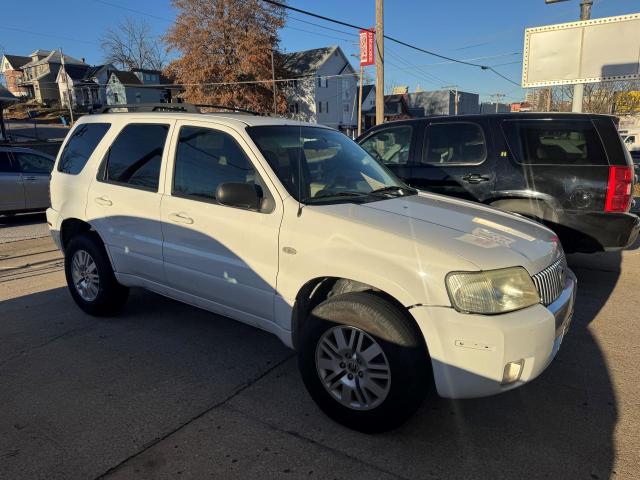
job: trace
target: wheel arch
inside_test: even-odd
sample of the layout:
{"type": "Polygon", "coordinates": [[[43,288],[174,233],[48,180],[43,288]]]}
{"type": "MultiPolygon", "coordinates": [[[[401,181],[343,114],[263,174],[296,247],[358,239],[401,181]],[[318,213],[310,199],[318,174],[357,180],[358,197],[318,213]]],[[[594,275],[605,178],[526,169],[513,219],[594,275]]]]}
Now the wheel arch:
{"type": "Polygon", "coordinates": [[[107,246],[99,233],[90,223],[80,219],[71,217],[73,218],[68,218],[62,221],[60,228],[60,243],[63,251],[65,250],[70,240],[76,235],[83,233],[89,233],[89,232],[97,238],[106,252],[112,268],[115,272],[115,267],[107,246]]]}

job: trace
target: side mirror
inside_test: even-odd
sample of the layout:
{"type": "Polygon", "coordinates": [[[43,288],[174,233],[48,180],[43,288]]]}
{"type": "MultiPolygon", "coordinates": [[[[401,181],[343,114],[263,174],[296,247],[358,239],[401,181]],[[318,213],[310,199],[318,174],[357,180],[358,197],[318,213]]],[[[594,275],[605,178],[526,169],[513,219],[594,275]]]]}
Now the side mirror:
{"type": "Polygon", "coordinates": [[[253,184],[228,182],[218,185],[216,192],[216,199],[221,204],[233,207],[255,210],[259,210],[262,196],[262,191],[260,187],[253,184]]]}

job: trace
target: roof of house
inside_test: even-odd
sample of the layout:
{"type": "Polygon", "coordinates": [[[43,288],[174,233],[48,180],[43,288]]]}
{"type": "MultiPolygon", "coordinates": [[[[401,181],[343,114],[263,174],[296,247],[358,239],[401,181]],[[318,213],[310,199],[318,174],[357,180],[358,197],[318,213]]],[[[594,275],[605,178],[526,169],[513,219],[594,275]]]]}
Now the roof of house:
{"type": "Polygon", "coordinates": [[[51,52],[51,50],[38,49],[30,54],[30,56],[36,56],[49,55],[51,52]]]}
{"type": "Polygon", "coordinates": [[[112,67],[113,71],[117,70],[110,64],[104,64],[102,65],[90,66],[86,71],[84,75],[83,79],[88,80],[89,80],[98,74],[103,68],[108,67],[112,67]]]}
{"type": "Polygon", "coordinates": [[[284,59],[283,64],[284,68],[294,74],[310,74],[315,73],[334,52],[340,48],[336,45],[326,47],[302,51],[289,53],[283,55],[284,59]]]}
{"type": "MultiPolygon", "coordinates": [[[[31,61],[21,67],[26,68],[48,63],[61,63],[61,57],[60,52],[56,50],[57,51],[51,51],[46,57],[35,61],[31,61]]],[[[73,57],[69,56],[65,54],[64,59],[65,65],[71,64],[82,65],[86,65],[86,63],[73,57]]]]}
{"type": "Polygon", "coordinates": [[[363,100],[366,99],[369,94],[375,87],[375,85],[373,84],[369,84],[367,85],[363,85],[362,88],[362,98],[363,100]]]}
{"type": "Polygon", "coordinates": [[[142,85],[142,83],[138,77],[132,72],[124,71],[115,71],[111,74],[118,79],[120,83],[127,85],[142,85]]]}
{"type": "Polygon", "coordinates": [[[158,70],[149,69],[135,68],[136,69],[132,69],[131,72],[147,73],[154,74],[158,74],[162,73],[158,70]]]}
{"type": "Polygon", "coordinates": [[[4,56],[13,69],[17,69],[30,62],[32,58],[24,56],[12,55],[5,54],[4,56]]]}
{"type": "Polygon", "coordinates": [[[65,64],[64,69],[69,77],[73,80],[80,80],[84,78],[87,71],[91,68],[87,65],[65,64]]]}

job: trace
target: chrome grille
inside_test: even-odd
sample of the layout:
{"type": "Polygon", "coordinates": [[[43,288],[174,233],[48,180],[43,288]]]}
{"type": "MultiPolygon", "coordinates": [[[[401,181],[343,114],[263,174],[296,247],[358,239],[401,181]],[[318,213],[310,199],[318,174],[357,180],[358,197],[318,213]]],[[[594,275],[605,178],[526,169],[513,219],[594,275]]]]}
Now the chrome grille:
{"type": "Polygon", "coordinates": [[[564,257],[562,257],[551,265],[540,272],[532,276],[535,285],[541,299],[541,303],[547,306],[554,302],[559,297],[563,290],[566,276],[566,261],[564,257]]]}

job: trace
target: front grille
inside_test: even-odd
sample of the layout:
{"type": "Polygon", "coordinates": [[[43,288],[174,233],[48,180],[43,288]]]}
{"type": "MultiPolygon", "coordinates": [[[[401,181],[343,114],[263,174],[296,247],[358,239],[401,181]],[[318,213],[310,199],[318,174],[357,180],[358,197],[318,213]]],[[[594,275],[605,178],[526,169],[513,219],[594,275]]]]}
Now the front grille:
{"type": "Polygon", "coordinates": [[[554,263],[540,272],[532,276],[535,285],[541,299],[541,303],[547,306],[554,302],[559,297],[563,290],[566,276],[566,261],[564,256],[554,263]]]}

